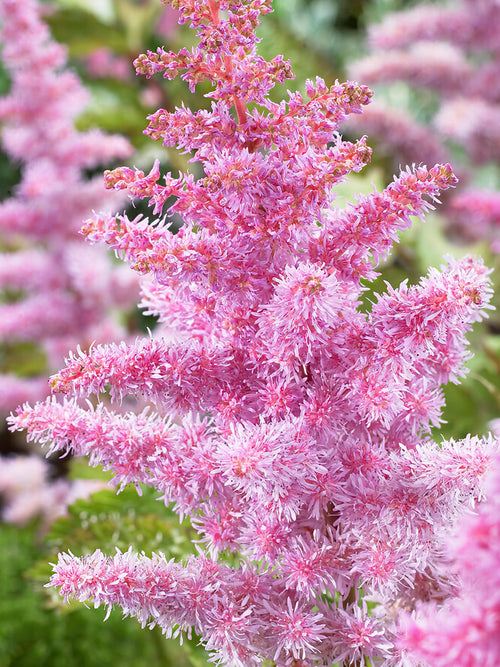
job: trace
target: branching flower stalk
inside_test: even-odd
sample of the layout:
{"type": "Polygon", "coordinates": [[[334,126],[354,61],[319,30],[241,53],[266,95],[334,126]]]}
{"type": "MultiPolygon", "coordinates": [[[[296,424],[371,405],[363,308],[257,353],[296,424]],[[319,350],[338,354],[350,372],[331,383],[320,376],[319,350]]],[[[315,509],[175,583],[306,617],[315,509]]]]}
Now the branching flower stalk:
{"type": "MultiPolygon", "coordinates": [[[[88,102],[88,94],[75,74],[68,69],[65,49],[54,41],[40,15],[42,7],[34,0],[0,0],[2,62],[11,80],[10,91],[0,99],[0,120],[2,124],[2,147],[12,161],[21,166],[21,180],[12,195],[0,203],[0,349],[7,362],[16,346],[30,344],[39,347],[50,371],[60,367],[67,352],[78,344],[88,347],[93,340],[108,341],[122,339],[126,331],[112,312],[131,308],[139,292],[132,275],[124,273],[123,268],[113,263],[104,248],[86,246],[78,233],[82,220],[96,209],[118,210],[124,205],[124,197],[118,192],[105,192],[101,177],[87,178],[85,171],[130,156],[132,148],[126,139],[117,135],[106,135],[99,130],[77,131],[74,121],[88,102]]],[[[38,400],[50,393],[42,359],[38,375],[8,372],[0,364],[0,414],[6,414],[24,400],[38,400]]]]}
{"type": "Polygon", "coordinates": [[[427,125],[418,119],[413,109],[405,110],[378,102],[372,105],[363,118],[352,123],[353,128],[377,138],[397,162],[443,160],[454,154],[460,173],[461,186],[447,201],[444,209],[449,225],[455,236],[466,242],[488,240],[494,252],[500,251],[500,195],[495,188],[477,184],[476,173],[483,166],[498,163],[500,155],[500,6],[497,0],[462,0],[452,3],[436,3],[422,2],[410,10],[389,14],[380,24],[369,26],[370,54],[350,67],[350,73],[380,90],[401,81],[433,98],[435,108],[427,125]]]}
{"type": "Polygon", "coordinates": [[[444,667],[455,664],[478,666],[498,664],[500,653],[500,568],[500,457],[497,456],[495,465],[488,475],[485,486],[487,501],[479,506],[477,514],[468,516],[461,524],[461,530],[450,538],[450,552],[454,558],[454,565],[460,574],[462,583],[460,597],[451,599],[441,608],[431,603],[422,606],[417,620],[407,615],[402,622],[401,642],[415,657],[426,661],[434,667],[444,667]]]}
{"type": "Polygon", "coordinates": [[[216,662],[233,666],[274,664],[279,667],[331,664],[415,664],[398,641],[397,614],[431,598],[439,604],[459,592],[460,580],[445,554],[446,539],[455,524],[483,495],[482,481],[499,447],[493,436],[435,443],[430,428],[439,426],[444,402],[442,384],[461,381],[468,357],[466,332],[486,315],[491,294],[489,272],[478,258],[447,259],[441,270],[431,269],[418,285],[388,286],[367,309],[360,298],[412,215],[422,216],[456,180],[448,164],[407,168],[382,192],[363,196],[342,208],[336,204],[335,189],[352,172],[359,172],[371,158],[364,138],[350,144],[338,135],[339,123],[369,102],[371,91],[356,83],[306,82],[306,97],[296,91],[278,104],[268,96],[274,85],[292,77],[289,63],[279,56],[267,62],[256,53],[259,16],[271,12],[271,0],[177,0],[172,3],[198,34],[199,44],[192,50],[147,52],[135,61],[138,74],[183,78],[193,91],[201,80],[211,83],[211,110],[161,109],[149,117],[148,136],[191,154],[203,167],[203,176],[161,174],[157,162],[149,174],[123,166],[105,174],[106,185],[150,201],[158,220],[99,215],[86,222],[82,231],[92,243],[105,242],[145,278],[142,307],[161,322],[150,338],[70,353],[65,367],[50,380],[55,396],[32,407],[25,404],[9,422],[52,451],[72,451],[113,472],[115,485],[148,484],[200,533],[194,554],[183,562],[135,553],[60,555],[51,582],[63,596],[110,607],[116,604],[144,626],[159,626],[168,637],[197,633],[216,662]],[[77,397],[104,394],[117,403],[128,395],[141,395],[153,405],[139,414],[114,411],[102,403],[83,409],[77,397]],[[176,235],[169,232],[169,215],[181,214],[185,223],[176,235]]]}

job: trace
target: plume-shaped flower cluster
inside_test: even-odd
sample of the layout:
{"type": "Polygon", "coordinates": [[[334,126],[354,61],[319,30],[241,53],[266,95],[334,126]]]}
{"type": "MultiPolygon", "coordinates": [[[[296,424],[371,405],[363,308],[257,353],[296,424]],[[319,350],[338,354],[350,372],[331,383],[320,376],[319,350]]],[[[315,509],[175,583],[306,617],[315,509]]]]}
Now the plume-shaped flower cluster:
{"type": "Polygon", "coordinates": [[[449,160],[452,153],[460,166],[461,188],[447,202],[445,211],[451,228],[465,241],[489,240],[497,253],[500,249],[500,194],[477,184],[474,177],[478,167],[498,162],[500,155],[500,7],[496,0],[462,0],[442,5],[423,2],[412,9],[388,15],[380,24],[372,26],[369,32],[372,53],[349,68],[352,75],[381,89],[388,84],[403,81],[435,98],[430,124],[424,124],[413,112],[378,102],[371,106],[361,120],[351,123],[352,127],[379,139],[397,161],[435,161],[449,160]]]}
{"type": "Polygon", "coordinates": [[[84,479],[78,480],[56,479],[52,478],[49,464],[42,460],[38,455],[24,456],[0,457],[0,495],[2,503],[0,516],[2,521],[22,526],[35,517],[40,517],[42,530],[47,528],[57,516],[65,513],[67,507],[77,499],[86,497],[94,492],[104,488],[105,483],[101,481],[84,479]]]}
{"type": "Polygon", "coordinates": [[[500,458],[497,456],[494,467],[488,476],[486,484],[487,501],[479,507],[477,514],[469,516],[462,524],[459,532],[450,538],[450,550],[463,582],[460,597],[452,600],[440,610],[431,605],[421,607],[418,621],[408,618],[402,640],[406,648],[419,658],[427,660],[432,666],[443,667],[454,664],[463,664],[472,667],[494,666],[498,664],[500,656],[500,458]]]}
{"type": "Polygon", "coordinates": [[[151,484],[199,533],[198,553],[182,563],[128,552],[109,557],[99,551],[81,558],[61,553],[51,583],[65,596],[121,608],[145,625],[159,625],[168,636],[197,632],[215,660],[234,667],[274,663],[278,667],[320,664],[407,664],[396,641],[395,609],[413,609],[418,600],[444,600],[457,591],[458,580],[443,552],[446,537],[454,523],[483,495],[482,480],[498,447],[493,437],[434,443],[430,429],[440,424],[444,383],[459,381],[466,371],[468,330],[486,314],[491,293],[488,271],[479,259],[448,259],[440,271],[433,269],[416,285],[389,286],[368,305],[361,299],[400,231],[410,225],[410,216],[422,216],[456,180],[448,164],[406,169],[383,191],[363,196],[341,208],[335,201],[336,185],[366,164],[371,156],[364,139],[350,144],[338,135],[339,123],[369,102],[370,90],[353,82],[328,84],[318,78],[280,103],[268,97],[275,83],[291,78],[290,65],[279,56],[268,62],[257,55],[255,30],[261,15],[271,11],[271,0],[176,0],[173,4],[196,31],[200,43],[191,50],[147,52],[135,61],[139,74],[184,78],[193,89],[200,81],[211,82],[211,110],[161,109],[149,117],[147,135],[188,152],[203,166],[203,176],[161,174],[157,163],[148,174],[125,167],[106,173],[106,185],[151,201],[159,220],[97,215],[83,226],[90,242],[104,241],[140,273],[148,276],[141,305],[161,322],[154,335],[131,344],[100,345],[70,354],[65,367],[50,380],[53,390],[70,396],[21,407],[10,424],[52,451],[72,451],[113,472],[115,484],[151,484]],[[77,398],[105,393],[118,403],[128,395],[140,395],[155,406],[140,413],[115,412],[100,402],[83,409],[77,398]],[[175,235],[169,232],[169,214],[181,214],[185,225],[175,235]],[[378,614],[371,613],[370,599],[379,601],[378,614]]]}
{"type": "MultiPolygon", "coordinates": [[[[112,309],[130,307],[134,298],[134,280],[111,262],[104,249],[87,247],[78,235],[82,220],[94,210],[107,207],[110,212],[123,204],[123,196],[105,191],[101,177],[86,178],[86,171],[130,155],[131,147],[123,137],[105,134],[96,130],[80,132],[75,129],[75,119],[87,101],[87,94],[76,75],[67,69],[65,49],[53,41],[35,0],[0,0],[1,35],[3,64],[11,79],[10,92],[0,100],[0,119],[2,123],[2,147],[12,161],[21,165],[21,180],[12,196],[0,203],[0,342],[6,356],[17,344],[29,342],[42,346],[51,369],[59,367],[67,351],[79,343],[87,346],[95,339],[104,341],[123,337],[124,330],[110,314],[112,309]]],[[[0,377],[0,413],[6,413],[28,397],[33,401],[48,394],[46,377],[20,377],[4,373],[0,377]]]]}

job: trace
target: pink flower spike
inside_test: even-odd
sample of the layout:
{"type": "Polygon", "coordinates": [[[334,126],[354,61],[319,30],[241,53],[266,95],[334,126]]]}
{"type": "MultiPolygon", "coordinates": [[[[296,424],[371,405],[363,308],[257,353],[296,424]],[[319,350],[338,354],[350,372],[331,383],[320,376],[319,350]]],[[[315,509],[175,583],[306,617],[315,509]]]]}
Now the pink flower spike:
{"type": "MultiPolygon", "coordinates": [[[[96,250],[102,241],[142,277],[142,308],[158,320],[150,336],[131,343],[85,345],[68,354],[65,366],[50,379],[54,398],[18,409],[8,423],[52,451],[81,453],[113,473],[116,485],[147,484],[196,532],[195,554],[179,562],[127,552],[108,557],[99,551],[82,557],[60,553],[51,582],[66,597],[120,608],[146,626],[157,625],[168,638],[196,632],[213,662],[230,667],[343,665],[414,667],[429,654],[456,664],[460,639],[493,666],[495,652],[496,482],[487,481],[500,447],[494,436],[434,441],[444,405],[444,384],[462,379],[471,355],[467,339],[472,326],[488,317],[492,295],[490,272],[478,258],[449,258],[415,284],[384,285],[374,294],[380,264],[416,215],[423,218],[458,181],[446,159],[434,166],[414,165],[403,169],[384,190],[355,198],[342,208],[337,201],[337,184],[362,169],[372,156],[365,137],[349,143],[339,134],[339,123],[368,104],[372,91],[354,82],[308,81],[305,95],[294,91],[279,103],[268,97],[272,87],[292,74],[281,55],[267,62],[256,52],[259,17],[271,11],[271,0],[172,0],[181,22],[196,30],[197,43],[176,53],[160,48],[137,58],[137,70],[147,76],[182,77],[193,90],[203,80],[211,106],[194,112],[186,106],[150,114],[147,136],[190,154],[185,173],[163,176],[157,160],[149,173],[125,166],[106,173],[107,186],[150,201],[154,217],[95,214],[81,230],[96,250]],[[414,616],[407,634],[398,621],[406,611],[414,616]],[[420,613],[429,600],[440,609],[436,625],[433,611],[420,613]],[[77,397],[94,395],[86,406],[77,397]]],[[[100,292],[76,261],[73,281],[100,292]]],[[[461,69],[443,64],[449,76],[461,69]]]]}
{"type": "Polygon", "coordinates": [[[273,632],[276,642],[276,650],[273,657],[274,662],[285,657],[292,657],[297,660],[302,660],[314,658],[314,654],[319,652],[319,645],[326,636],[322,633],[324,627],[321,614],[315,614],[305,610],[299,602],[292,604],[291,598],[287,597],[285,610],[278,613],[271,611],[273,632]]]}
{"type": "Polygon", "coordinates": [[[76,74],[68,68],[66,48],[54,41],[44,20],[45,4],[34,0],[1,0],[0,7],[2,62],[9,84],[8,92],[0,97],[0,110],[2,150],[20,171],[19,181],[9,197],[0,202],[0,341],[8,352],[2,363],[3,376],[0,400],[0,413],[6,414],[22,401],[45,398],[49,385],[38,376],[14,379],[5,369],[14,362],[7,357],[24,361],[15,372],[29,375],[33,365],[36,374],[45,375],[59,367],[67,351],[79,344],[86,346],[93,340],[104,342],[124,337],[125,331],[116,313],[123,313],[133,305],[138,294],[138,284],[133,276],[124,277],[121,267],[114,265],[103,248],[84,248],[78,232],[81,221],[95,209],[114,210],[125,202],[120,193],[106,192],[100,176],[89,178],[88,173],[109,162],[130,157],[132,147],[124,137],[105,134],[96,128],[80,132],[75,125],[76,118],[88,104],[89,96],[76,74]]]}

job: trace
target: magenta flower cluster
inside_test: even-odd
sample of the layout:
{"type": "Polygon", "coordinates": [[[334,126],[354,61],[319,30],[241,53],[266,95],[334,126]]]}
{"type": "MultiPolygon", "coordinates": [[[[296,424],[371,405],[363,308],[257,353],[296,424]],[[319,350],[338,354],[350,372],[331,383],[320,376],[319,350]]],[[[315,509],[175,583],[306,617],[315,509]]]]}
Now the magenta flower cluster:
{"type": "Polygon", "coordinates": [[[144,626],[159,625],[168,637],[196,632],[216,662],[237,667],[271,664],[281,667],[333,664],[413,665],[412,647],[399,642],[398,610],[414,611],[422,600],[440,604],[460,591],[459,569],[452,566],[445,547],[454,525],[484,495],[483,480],[499,448],[493,436],[435,443],[430,431],[441,423],[444,383],[461,381],[469,355],[466,333],[486,315],[491,294],[489,271],[477,258],[447,259],[441,270],[431,269],[418,285],[391,287],[368,303],[365,293],[400,232],[457,182],[448,164],[407,168],[385,189],[340,206],[335,187],[371,159],[365,138],[350,144],[337,133],[340,122],[370,102],[370,90],[353,82],[327,84],[318,77],[280,103],[270,99],[272,87],[292,77],[289,64],[280,57],[267,62],[257,54],[255,32],[261,15],[271,12],[271,0],[175,0],[172,4],[198,33],[199,45],[174,53],[161,48],[136,59],[139,74],[184,78],[193,90],[200,81],[211,83],[211,110],[161,109],[149,117],[147,135],[188,153],[203,167],[203,176],[162,174],[156,163],[149,174],[125,167],[106,173],[106,185],[150,201],[159,220],[101,215],[86,222],[83,231],[91,242],[105,242],[144,277],[142,306],[160,321],[152,335],[133,344],[100,345],[70,354],[63,369],[51,378],[53,393],[70,395],[19,408],[10,425],[53,451],[72,451],[113,472],[116,485],[151,484],[199,533],[195,554],[182,563],[130,551],[109,557],[99,551],[82,557],[61,553],[51,581],[63,596],[121,608],[144,626]],[[78,397],[105,395],[118,404],[129,395],[141,396],[152,405],[139,413],[112,409],[98,400],[83,408],[78,397]],[[169,231],[169,218],[175,211],[185,222],[176,235],[169,231]]]}
{"type": "Polygon", "coordinates": [[[461,596],[450,600],[440,609],[434,604],[423,605],[418,622],[408,616],[402,621],[401,643],[414,655],[434,667],[446,667],[450,665],[493,666],[498,664],[500,653],[500,459],[497,454],[496,463],[486,480],[485,489],[487,500],[478,507],[477,514],[468,516],[462,523],[459,532],[450,538],[450,550],[461,579],[461,596]]]}
{"type": "MultiPolygon", "coordinates": [[[[65,48],[53,41],[40,15],[42,8],[35,0],[0,0],[2,61],[11,80],[9,93],[0,98],[0,119],[2,123],[2,147],[12,161],[21,166],[21,178],[12,195],[0,203],[0,345],[15,347],[27,343],[38,346],[51,370],[60,367],[68,350],[79,344],[88,347],[93,340],[107,341],[121,339],[126,333],[111,311],[131,307],[139,294],[133,276],[126,274],[120,266],[114,265],[103,248],[86,247],[78,233],[82,220],[95,209],[119,210],[125,201],[118,193],[106,192],[101,177],[87,178],[85,171],[131,155],[132,148],[126,139],[117,135],[105,135],[100,130],[77,131],[74,120],[88,102],[88,95],[77,76],[67,68],[65,48]]],[[[46,371],[41,364],[40,375],[27,377],[4,373],[0,375],[0,413],[6,414],[24,400],[37,400],[47,395],[46,371]]]]}
{"type": "Polygon", "coordinates": [[[461,0],[446,4],[424,2],[409,10],[388,15],[381,23],[370,27],[371,54],[349,68],[353,76],[382,90],[388,84],[402,81],[434,98],[434,108],[428,125],[416,119],[412,110],[405,110],[379,102],[374,103],[361,120],[352,124],[354,128],[378,138],[389,153],[399,161],[446,160],[452,154],[459,165],[461,186],[447,201],[445,212],[450,226],[456,236],[466,242],[488,240],[496,253],[500,250],[500,195],[494,187],[489,189],[474,181],[479,166],[498,164],[500,154],[500,5],[497,0],[461,0]]]}

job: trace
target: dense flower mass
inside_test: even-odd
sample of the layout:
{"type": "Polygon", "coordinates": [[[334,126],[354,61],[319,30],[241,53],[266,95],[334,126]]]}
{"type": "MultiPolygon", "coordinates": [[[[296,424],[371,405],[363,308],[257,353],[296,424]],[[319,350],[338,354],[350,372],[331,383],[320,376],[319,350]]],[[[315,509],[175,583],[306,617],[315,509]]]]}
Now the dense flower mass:
{"type": "Polygon", "coordinates": [[[22,456],[0,457],[0,495],[2,503],[0,514],[1,520],[5,522],[23,526],[36,517],[40,517],[42,530],[48,528],[56,517],[65,513],[66,508],[78,498],[86,497],[98,490],[103,489],[106,483],[95,480],[83,480],[51,479],[49,464],[38,456],[22,456]]]}
{"type": "Polygon", "coordinates": [[[369,34],[371,53],[351,67],[351,74],[381,90],[396,82],[403,81],[434,98],[430,123],[426,124],[411,110],[404,110],[379,102],[372,105],[361,120],[350,123],[352,127],[379,139],[396,161],[447,160],[451,154],[460,166],[461,189],[448,199],[445,211],[450,227],[458,237],[467,242],[486,239],[497,253],[500,249],[500,194],[493,189],[489,190],[475,182],[475,172],[483,165],[498,163],[500,155],[500,5],[497,0],[461,0],[445,4],[423,2],[410,10],[388,15],[380,24],[371,26],[369,34]]]}
{"type": "Polygon", "coordinates": [[[402,636],[402,644],[435,667],[446,667],[453,664],[462,664],[477,667],[497,665],[500,655],[500,466],[500,457],[496,456],[496,464],[488,476],[486,484],[487,501],[480,506],[477,514],[468,517],[461,527],[461,532],[450,539],[450,548],[463,581],[461,596],[457,599],[453,599],[440,610],[431,605],[421,607],[418,621],[408,618],[402,636]]]}
{"type": "Polygon", "coordinates": [[[10,425],[54,451],[72,451],[113,472],[116,485],[149,483],[199,532],[198,552],[182,563],[130,551],[109,557],[99,551],[83,557],[60,553],[51,582],[65,596],[121,608],[145,625],[159,625],[168,637],[196,631],[215,660],[236,667],[274,663],[278,667],[323,664],[415,665],[409,649],[398,644],[397,613],[432,599],[438,605],[458,592],[461,581],[444,550],[452,526],[484,496],[483,479],[499,447],[493,436],[435,443],[430,430],[441,423],[444,383],[460,381],[469,355],[466,338],[472,324],[486,317],[491,292],[489,272],[478,258],[447,259],[441,270],[433,269],[416,285],[389,286],[369,307],[361,300],[366,287],[377,275],[376,267],[414,215],[422,216],[456,180],[448,164],[405,169],[388,187],[340,207],[335,202],[335,186],[367,163],[371,155],[364,139],[350,144],[338,135],[339,123],[368,103],[371,91],[355,83],[306,82],[306,94],[290,93],[287,101],[275,102],[268,96],[275,83],[291,77],[290,65],[279,56],[268,63],[257,55],[255,30],[261,15],[271,11],[271,0],[177,0],[172,3],[197,32],[199,45],[174,54],[161,48],[136,59],[139,74],[183,77],[193,87],[207,79],[212,85],[212,110],[162,109],[150,116],[147,135],[188,152],[203,166],[203,176],[162,174],[157,163],[148,174],[125,167],[106,173],[106,185],[150,201],[159,220],[101,215],[86,222],[83,231],[91,242],[104,241],[144,277],[142,306],[160,320],[152,335],[133,344],[100,345],[70,354],[65,367],[50,380],[54,392],[70,395],[19,408],[10,425]],[[118,403],[128,395],[141,395],[155,406],[138,413],[115,412],[98,401],[83,407],[77,397],[105,394],[118,403]],[[176,235],[169,232],[169,215],[181,214],[185,224],[176,235]]]}
{"type": "MultiPolygon", "coordinates": [[[[0,120],[2,124],[2,147],[12,161],[21,166],[21,179],[12,196],[0,202],[0,347],[29,343],[41,346],[47,358],[49,368],[59,368],[67,351],[79,343],[87,346],[94,340],[104,341],[123,337],[124,331],[110,314],[111,309],[131,307],[136,293],[133,278],[111,262],[104,249],[85,246],[78,234],[82,219],[96,209],[107,208],[110,212],[123,204],[123,198],[105,190],[100,177],[86,178],[85,171],[131,154],[131,146],[123,137],[105,134],[96,130],[80,132],[75,129],[75,119],[87,102],[87,94],[76,75],[67,69],[65,49],[51,39],[48,29],[40,17],[41,8],[35,0],[0,0],[2,62],[12,81],[8,94],[0,99],[0,120]]],[[[0,413],[7,413],[25,399],[36,400],[48,394],[46,377],[22,377],[0,372],[0,413]]]]}

